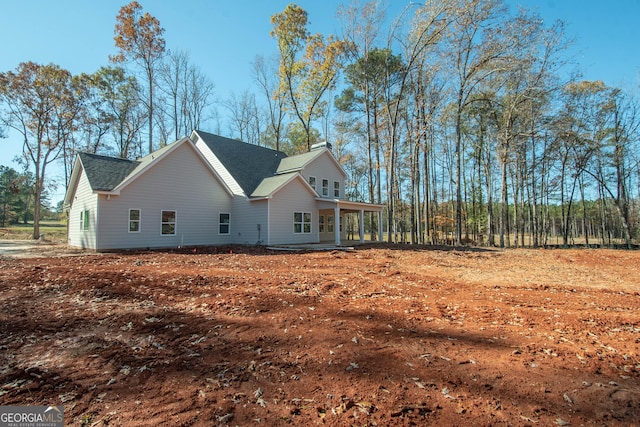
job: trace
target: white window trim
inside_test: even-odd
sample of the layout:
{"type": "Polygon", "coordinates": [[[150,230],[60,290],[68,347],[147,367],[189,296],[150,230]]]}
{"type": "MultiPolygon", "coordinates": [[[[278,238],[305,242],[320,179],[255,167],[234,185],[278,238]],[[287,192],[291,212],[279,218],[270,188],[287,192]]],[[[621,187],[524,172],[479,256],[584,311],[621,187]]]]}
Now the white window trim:
{"type": "Polygon", "coordinates": [[[128,233],[140,233],[141,227],[141,209],[134,208],[130,208],[129,210],[128,219],[128,224],[127,222],[128,228],[128,233]],[[138,224],[138,230],[136,231],[131,231],[131,221],[132,223],[131,216],[131,211],[138,211],[138,220],[132,220],[137,222],[138,224]]]}
{"type": "Polygon", "coordinates": [[[84,209],[81,211],[80,226],[80,230],[81,232],[85,232],[89,231],[90,216],[89,212],[91,211],[88,209],[84,209]]]}
{"type": "Polygon", "coordinates": [[[324,197],[328,197],[329,195],[329,179],[322,179],[321,186],[322,184],[322,196],[324,197]],[[326,188],[325,185],[325,181],[326,183],[326,188]]]}
{"type": "Polygon", "coordinates": [[[309,176],[308,181],[309,185],[317,192],[317,178],[314,176],[309,176]],[[314,183],[312,185],[311,182],[312,178],[314,181],[314,183]]]}
{"type": "MultiPolygon", "coordinates": [[[[160,235],[164,237],[165,236],[176,236],[177,234],[177,210],[163,209],[162,209],[160,213],[161,218],[160,225],[161,223],[160,231],[160,235]],[[165,222],[162,221],[162,213],[164,212],[174,212],[174,216],[173,229],[174,230],[173,234],[167,234],[163,233],[163,226],[165,222]]],[[[172,223],[168,222],[166,224],[170,224],[172,223]]]]}
{"type": "Polygon", "coordinates": [[[341,190],[341,186],[339,181],[333,181],[334,187],[333,192],[334,190],[334,197],[336,198],[340,198],[341,190]],[[337,195],[336,193],[337,191],[337,195]]]}
{"type": "Polygon", "coordinates": [[[312,234],[313,230],[313,216],[311,212],[299,211],[294,211],[293,214],[293,233],[296,234],[312,234]],[[298,213],[302,215],[302,221],[298,223],[295,219],[296,214],[298,214],[298,213]],[[301,226],[301,231],[296,233],[295,229],[296,224],[300,224],[301,226]],[[304,221],[304,218],[307,213],[309,216],[309,220],[308,222],[304,221]],[[304,231],[305,229],[305,224],[309,224],[309,231],[304,231]]]}
{"type": "Polygon", "coordinates": [[[230,235],[231,233],[231,214],[227,212],[219,212],[218,219],[218,234],[221,235],[230,235]],[[222,215],[228,215],[228,223],[224,224],[228,226],[228,231],[225,233],[221,233],[220,229],[223,224],[220,220],[220,216],[222,215]]]}

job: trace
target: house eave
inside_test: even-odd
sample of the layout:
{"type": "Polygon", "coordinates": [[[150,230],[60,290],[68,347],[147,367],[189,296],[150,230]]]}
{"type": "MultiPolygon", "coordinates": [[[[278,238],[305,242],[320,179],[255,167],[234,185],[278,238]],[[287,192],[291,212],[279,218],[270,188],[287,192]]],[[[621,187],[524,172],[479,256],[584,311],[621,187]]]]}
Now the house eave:
{"type": "Polygon", "coordinates": [[[120,191],[119,189],[117,190],[110,191],[104,190],[95,190],[94,189],[93,194],[111,196],[118,196],[120,195],[120,191]]]}

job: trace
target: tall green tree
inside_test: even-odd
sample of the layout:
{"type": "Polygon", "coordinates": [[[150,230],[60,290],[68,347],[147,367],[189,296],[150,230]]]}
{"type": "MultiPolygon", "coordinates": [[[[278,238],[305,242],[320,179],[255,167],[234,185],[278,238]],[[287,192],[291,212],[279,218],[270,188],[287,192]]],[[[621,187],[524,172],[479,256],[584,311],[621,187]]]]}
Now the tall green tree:
{"type": "Polygon", "coordinates": [[[95,75],[82,73],[78,78],[79,84],[81,87],[81,95],[84,101],[84,107],[81,112],[79,119],[80,124],[78,130],[81,148],[87,152],[96,153],[106,148],[105,138],[109,133],[112,123],[112,118],[107,109],[105,99],[98,87],[95,75]]]}
{"type": "MultiPolygon", "coordinates": [[[[525,181],[534,176],[533,164],[529,165],[531,145],[534,143],[536,123],[538,119],[531,111],[535,104],[543,102],[558,88],[556,73],[561,63],[559,56],[567,47],[562,22],[557,22],[547,28],[539,17],[521,9],[515,17],[507,19],[495,30],[493,38],[497,40],[502,57],[495,64],[501,69],[481,84],[480,88],[489,88],[494,95],[489,101],[493,103],[499,129],[497,159],[500,163],[501,177],[501,200],[500,243],[502,248],[509,239],[508,219],[507,174],[510,163],[515,163],[514,168],[520,185],[511,189],[515,199],[517,194],[524,202],[525,181]]],[[[525,212],[520,208],[521,219],[514,217],[520,224],[520,238],[524,237],[522,216],[525,212]]],[[[514,211],[519,208],[514,202],[514,211]]],[[[534,187],[531,194],[535,194],[534,187]]]]}
{"type": "Polygon", "coordinates": [[[453,179],[455,183],[455,198],[456,210],[455,214],[456,232],[455,240],[457,245],[462,244],[462,217],[463,205],[462,201],[463,127],[465,111],[472,101],[480,83],[489,78],[501,68],[506,51],[495,31],[499,17],[505,15],[505,10],[500,0],[471,0],[469,1],[460,1],[448,35],[448,49],[450,53],[453,78],[452,89],[455,94],[455,173],[453,179]]]}
{"type": "Polygon", "coordinates": [[[563,104],[554,121],[554,142],[550,147],[550,154],[557,159],[557,169],[559,173],[559,178],[562,221],[562,236],[565,247],[569,244],[572,223],[574,197],[581,179],[588,170],[589,165],[603,145],[606,136],[610,118],[609,89],[602,81],[582,81],[568,83],[563,89],[562,94],[563,104]]]}
{"type": "Polygon", "coordinates": [[[375,48],[345,68],[345,77],[347,86],[336,100],[336,106],[339,110],[364,115],[365,126],[367,137],[369,199],[370,203],[380,203],[381,197],[381,148],[380,139],[386,83],[391,76],[397,76],[403,69],[402,57],[395,55],[389,49],[375,48]]]}
{"type": "Polygon", "coordinates": [[[636,99],[626,95],[620,89],[612,89],[610,97],[611,124],[606,141],[610,155],[609,167],[616,172],[612,174],[615,178],[615,194],[607,189],[615,201],[622,225],[626,246],[631,249],[631,244],[633,221],[631,214],[631,206],[632,202],[630,178],[636,169],[634,165],[638,161],[634,157],[637,152],[640,133],[640,105],[636,99]]]}
{"type": "Polygon", "coordinates": [[[631,177],[637,172],[637,153],[640,134],[640,106],[637,100],[618,89],[605,86],[600,82],[583,82],[585,90],[592,89],[592,96],[584,98],[585,107],[593,116],[589,122],[592,128],[590,134],[594,136],[598,144],[596,156],[598,161],[592,162],[586,167],[585,172],[597,181],[599,186],[613,201],[619,218],[625,245],[630,248],[632,241],[634,219],[632,217],[631,177]]]}
{"type": "Polygon", "coordinates": [[[308,15],[306,11],[294,4],[289,4],[282,13],[275,14],[271,17],[272,29],[271,36],[276,39],[280,56],[279,76],[280,80],[280,90],[288,94],[291,109],[300,122],[306,134],[306,151],[311,150],[311,137],[312,121],[320,116],[325,105],[322,101],[324,93],[335,87],[338,74],[341,68],[346,45],[344,41],[331,36],[326,39],[321,34],[310,34],[307,29],[308,21],[308,15]]]}
{"type": "Polygon", "coordinates": [[[127,159],[140,154],[139,135],[148,113],[141,104],[139,83],[135,77],[128,74],[123,67],[101,67],[98,71],[89,76],[91,87],[95,90],[100,101],[99,108],[103,118],[108,124],[111,137],[111,146],[109,150],[118,157],[127,159]]]}
{"type": "MultiPolygon", "coordinates": [[[[341,6],[338,11],[338,16],[342,23],[344,37],[347,43],[347,48],[346,52],[349,64],[345,71],[347,82],[351,87],[346,89],[336,100],[336,107],[342,111],[352,113],[364,121],[362,127],[366,136],[364,140],[366,157],[362,160],[367,164],[366,170],[368,197],[369,203],[381,203],[381,157],[378,118],[381,114],[380,102],[369,102],[381,99],[380,86],[372,84],[372,80],[379,76],[368,75],[361,78],[357,73],[359,67],[363,72],[367,67],[360,66],[370,62],[369,57],[370,53],[379,50],[380,36],[383,30],[383,25],[386,15],[386,10],[379,1],[370,1],[361,5],[357,2],[353,2],[348,6],[341,6]]],[[[370,220],[372,238],[377,238],[380,224],[376,224],[377,216],[372,214],[370,220]]]]}
{"type": "Polygon", "coordinates": [[[34,216],[33,239],[39,238],[40,211],[46,177],[47,167],[59,157],[66,142],[73,130],[78,112],[78,104],[72,84],[72,77],[70,73],[56,65],[41,65],[31,62],[21,63],[15,71],[0,73],[0,103],[5,107],[0,117],[2,123],[17,132],[23,139],[23,159],[33,170],[35,180],[34,187],[34,216]]]}
{"type": "Polygon", "coordinates": [[[0,165],[0,226],[3,227],[17,220],[19,214],[18,207],[18,198],[24,179],[17,171],[9,167],[0,165]]]}
{"type": "Polygon", "coordinates": [[[156,74],[165,52],[165,41],[163,37],[164,30],[157,19],[147,12],[143,14],[141,5],[135,0],[121,8],[116,20],[114,41],[119,52],[110,58],[113,63],[121,63],[128,60],[137,64],[143,69],[147,84],[147,97],[145,101],[148,112],[148,151],[153,152],[154,89],[156,82],[156,74]]]}
{"type": "MultiPolygon", "coordinates": [[[[408,98],[412,71],[421,67],[422,60],[427,52],[434,52],[441,41],[450,23],[451,15],[458,5],[453,0],[428,0],[419,6],[412,20],[409,32],[405,35],[400,31],[402,27],[398,24],[392,27],[388,37],[387,48],[390,49],[393,43],[399,43],[403,53],[403,63],[402,70],[397,73],[385,75],[385,88],[384,93],[385,105],[384,109],[387,123],[388,143],[385,155],[387,164],[387,170],[388,242],[393,240],[392,232],[395,227],[395,212],[396,200],[400,194],[398,171],[398,156],[401,149],[408,153],[412,150],[407,147],[399,147],[402,130],[402,121],[407,119],[408,98]]],[[[408,8],[415,6],[411,3],[408,8]]],[[[398,23],[403,21],[398,18],[398,23]]]]}

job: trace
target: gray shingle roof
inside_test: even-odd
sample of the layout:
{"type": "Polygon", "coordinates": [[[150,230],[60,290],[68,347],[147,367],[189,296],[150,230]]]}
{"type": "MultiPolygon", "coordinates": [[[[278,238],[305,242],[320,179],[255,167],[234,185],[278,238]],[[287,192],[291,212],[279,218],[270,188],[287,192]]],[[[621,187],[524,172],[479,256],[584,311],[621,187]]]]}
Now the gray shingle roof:
{"type": "MultiPolygon", "coordinates": [[[[245,193],[251,197],[264,197],[269,195],[298,172],[310,161],[322,154],[322,151],[313,151],[289,157],[282,152],[200,131],[196,131],[198,135],[225,167],[245,193]]],[[[92,189],[96,191],[115,191],[118,186],[131,179],[144,170],[149,164],[162,155],[176,143],[174,142],[136,161],[80,152],[79,157],[92,189]]]]}
{"type": "Polygon", "coordinates": [[[287,157],[285,153],[267,148],[212,134],[198,130],[197,133],[204,142],[226,168],[247,195],[251,195],[265,178],[275,175],[281,160],[287,157]]]}
{"type": "Polygon", "coordinates": [[[140,162],[130,160],[85,153],[79,153],[79,157],[82,164],[91,188],[95,191],[111,191],[116,187],[139,166],[140,162]]]}
{"type": "Polygon", "coordinates": [[[323,150],[312,150],[312,151],[292,156],[282,160],[277,170],[278,173],[286,173],[294,171],[300,171],[307,163],[323,154],[323,150]]]}
{"type": "Polygon", "coordinates": [[[293,173],[282,174],[266,178],[262,180],[260,184],[254,191],[250,196],[253,197],[266,197],[270,195],[288,181],[299,174],[295,172],[291,172],[293,173]]]}

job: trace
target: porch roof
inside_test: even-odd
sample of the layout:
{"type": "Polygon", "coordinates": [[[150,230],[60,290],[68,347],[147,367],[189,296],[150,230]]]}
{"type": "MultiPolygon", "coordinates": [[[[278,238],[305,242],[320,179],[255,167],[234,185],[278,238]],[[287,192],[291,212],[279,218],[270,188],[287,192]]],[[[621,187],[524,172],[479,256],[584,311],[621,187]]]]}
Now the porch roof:
{"type": "Polygon", "coordinates": [[[334,199],[316,198],[316,200],[320,209],[335,209],[337,206],[341,211],[352,212],[357,212],[361,211],[372,212],[382,212],[384,205],[380,204],[374,204],[370,203],[345,200],[334,199]]]}

